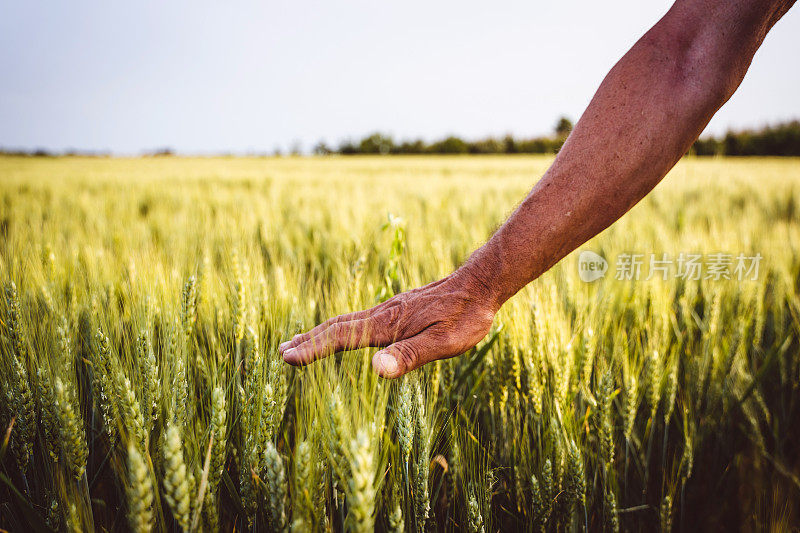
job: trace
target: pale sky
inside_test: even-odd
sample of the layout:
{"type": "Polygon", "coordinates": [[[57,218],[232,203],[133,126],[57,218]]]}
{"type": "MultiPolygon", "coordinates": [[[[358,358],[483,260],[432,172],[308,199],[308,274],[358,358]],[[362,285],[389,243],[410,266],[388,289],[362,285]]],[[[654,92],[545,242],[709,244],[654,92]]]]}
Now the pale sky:
{"type": "MultiPolygon", "coordinates": [[[[155,1],[131,2],[75,0],[68,2],[10,1],[0,2],[0,147],[99,150],[131,155],[164,146],[186,153],[267,152],[299,142],[306,151],[322,138],[332,145],[378,130],[399,139],[420,137],[429,140],[453,133],[471,139],[491,135],[531,136],[548,133],[561,113],[577,120],[606,72],[643,33],[665,13],[671,2],[659,0],[626,0],[549,2],[517,1],[307,1],[257,2],[155,1]]],[[[800,7],[793,8],[767,37],[740,89],[712,121],[708,131],[715,133],[800,117],[800,7]]]]}

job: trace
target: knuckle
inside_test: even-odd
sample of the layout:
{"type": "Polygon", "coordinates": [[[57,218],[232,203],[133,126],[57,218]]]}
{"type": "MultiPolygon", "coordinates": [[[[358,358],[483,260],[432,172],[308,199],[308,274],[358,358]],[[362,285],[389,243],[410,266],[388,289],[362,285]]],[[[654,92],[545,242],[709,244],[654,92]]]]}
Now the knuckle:
{"type": "Polygon", "coordinates": [[[387,323],[392,324],[396,323],[402,315],[403,309],[403,302],[397,301],[386,307],[384,314],[384,319],[387,323]]]}
{"type": "Polygon", "coordinates": [[[332,317],[327,320],[326,323],[330,325],[338,323],[344,320],[346,316],[347,315],[338,315],[333,317],[332,317]]]}
{"type": "Polygon", "coordinates": [[[339,341],[340,345],[345,345],[350,343],[356,341],[358,334],[358,330],[357,323],[342,323],[336,326],[335,334],[335,338],[339,341]]]}
{"type": "Polygon", "coordinates": [[[408,306],[406,302],[400,300],[392,305],[387,307],[385,311],[379,317],[375,317],[375,325],[381,333],[392,339],[399,337],[403,330],[408,306]]]}
{"type": "Polygon", "coordinates": [[[339,323],[339,317],[337,316],[338,317],[333,317],[326,320],[319,326],[322,331],[324,331],[334,326],[338,323],[339,323]]]}
{"type": "Polygon", "coordinates": [[[296,366],[304,366],[311,363],[314,360],[313,355],[313,348],[306,344],[302,344],[296,348],[296,366]]]}
{"type": "Polygon", "coordinates": [[[326,331],[340,323],[344,320],[344,315],[339,315],[334,317],[329,318],[323,322],[318,326],[320,332],[326,331]]]}
{"type": "Polygon", "coordinates": [[[343,346],[348,341],[350,329],[345,323],[338,323],[331,326],[328,330],[325,340],[328,347],[334,347],[343,346]]]}
{"type": "Polygon", "coordinates": [[[379,317],[370,317],[365,319],[362,328],[361,336],[368,338],[381,338],[386,336],[388,328],[386,322],[379,317]]]}
{"type": "Polygon", "coordinates": [[[345,327],[343,323],[337,322],[328,327],[327,332],[327,338],[340,338],[345,332],[345,327]]]}

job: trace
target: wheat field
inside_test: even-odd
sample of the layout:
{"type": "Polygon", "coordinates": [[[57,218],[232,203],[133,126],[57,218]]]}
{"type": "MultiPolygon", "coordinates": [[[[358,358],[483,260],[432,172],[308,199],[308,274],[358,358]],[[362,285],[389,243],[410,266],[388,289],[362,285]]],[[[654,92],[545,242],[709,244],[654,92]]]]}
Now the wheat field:
{"type": "Polygon", "coordinates": [[[800,159],[683,159],[656,190],[614,226],[579,249],[593,251],[609,261],[605,277],[591,283],[581,280],[577,251],[519,293],[497,314],[492,332],[473,350],[391,381],[379,379],[370,368],[372,350],[348,351],[301,369],[283,364],[277,344],[333,315],[362,308],[450,273],[500,225],[553,160],[548,157],[432,157],[229,158],[0,158],[0,529],[11,531],[650,531],[793,530],[800,522],[800,159]],[[689,255],[700,259],[700,276],[680,271],[689,255]],[[746,273],[738,269],[738,257],[753,258],[746,273]],[[629,268],[639,259],[641,275],[629,268]]]}

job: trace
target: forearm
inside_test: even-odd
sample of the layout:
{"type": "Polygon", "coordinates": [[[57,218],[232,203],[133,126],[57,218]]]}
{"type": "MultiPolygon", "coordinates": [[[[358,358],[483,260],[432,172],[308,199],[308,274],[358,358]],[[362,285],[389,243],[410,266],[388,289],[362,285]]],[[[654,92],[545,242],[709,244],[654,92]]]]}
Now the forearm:
{"type": "Polygon", "coordinates": [[[714,114],[738,87],[764,35],[791,3],[763,6],[746,3],[744,7],[725,2],[678,2],[617,64],[608,74],[551,167],[509,219],[486,244],[471,257],[461,270],[473,276],[487,292],[487,297],[497,308],[525,285],[546,271],[571,251],[609,226],[652,190],[688,149],[714,114]]]}

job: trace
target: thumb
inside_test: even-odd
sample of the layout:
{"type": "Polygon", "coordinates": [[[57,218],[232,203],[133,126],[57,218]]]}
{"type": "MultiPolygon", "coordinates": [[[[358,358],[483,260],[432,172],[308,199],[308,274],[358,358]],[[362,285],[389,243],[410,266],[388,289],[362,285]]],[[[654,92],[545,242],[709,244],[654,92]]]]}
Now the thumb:
{"type": "Polygon", "coordinates": [[[436,344],[433,340],[431,334],[424,332],[416,336],[398,341],[379,351],[373,356],[372,363],[374,371],[384,378],[394,379],[401,376],[436,358],[432,352],[436,344]]]}

